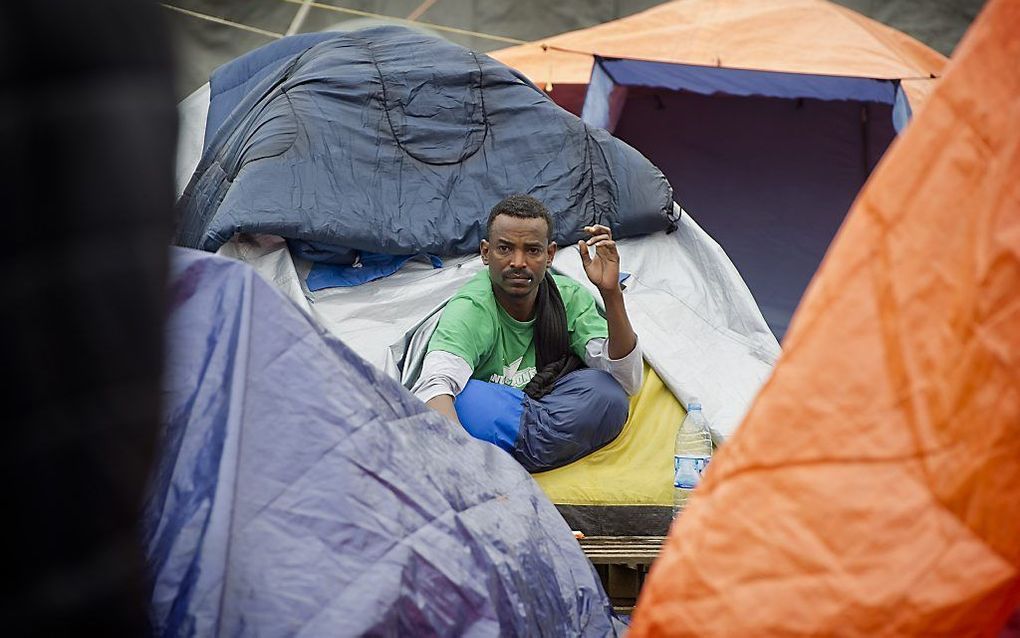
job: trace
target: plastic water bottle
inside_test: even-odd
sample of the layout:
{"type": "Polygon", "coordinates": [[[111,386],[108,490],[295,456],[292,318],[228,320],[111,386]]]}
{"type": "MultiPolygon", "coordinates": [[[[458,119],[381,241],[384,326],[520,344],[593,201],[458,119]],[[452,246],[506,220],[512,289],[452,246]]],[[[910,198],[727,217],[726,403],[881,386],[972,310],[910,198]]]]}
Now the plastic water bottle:
{"type": "Polygon", "coordinates": [[[674,454],[674,496],[673,517],[675,518],[685,509],[690,495],[698,485],[702,475],[712,456],[712,442],[710,430],[702,412],[702,406],[698,400],[694,399],[687,405],[687,413],[677,433],[674,454]]]}

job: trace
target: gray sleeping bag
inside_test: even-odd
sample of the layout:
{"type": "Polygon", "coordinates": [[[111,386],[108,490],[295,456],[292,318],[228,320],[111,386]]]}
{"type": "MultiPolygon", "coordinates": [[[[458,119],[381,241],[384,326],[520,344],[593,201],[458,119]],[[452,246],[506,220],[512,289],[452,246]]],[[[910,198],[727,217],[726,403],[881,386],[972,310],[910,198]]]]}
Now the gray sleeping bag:
{"type": "Polygon", "coordinates": [[[481,54],[416,31],[390,26],[342,33],[286,58],[237,104],[213,138],[178,205],[180,216],[177,244],[214,251],[237,232],[263,233],[358,250],[394,254],[464,254],[477,250],[489,209],[507,194],[528,193],[544,201],[556,219],[556,242],[576,243],[585,224],[608,224],[619,238],[671,228],[672,190],[660,171],[635,150],[600,129],[591,128],[555,104],[519,73],[481,54]]]}

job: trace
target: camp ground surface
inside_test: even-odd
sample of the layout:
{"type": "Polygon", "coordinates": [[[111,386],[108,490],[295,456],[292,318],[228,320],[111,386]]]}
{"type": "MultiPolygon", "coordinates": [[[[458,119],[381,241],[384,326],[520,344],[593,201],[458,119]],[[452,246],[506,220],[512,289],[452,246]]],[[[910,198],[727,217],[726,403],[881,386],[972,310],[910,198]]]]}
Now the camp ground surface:
{"type": "MultiPolygon", "coordinates": [[[[166,500],[153,504],[150,543],[161,567],[155,604],[163,632],[264,624],[270,634],[292,627],[346,627],[349,634],[393,630],[446,633],[561,634],[606,635],[626,630],[612,612],[632,606],[669,527],[671,442],[688,397],[701,397],[722,451],[740,434],[739,425],[780,356],[779,342],[806,284],[858,189],[874,172],[881,175],[883,150],[922,117],[946,65],[943,56],[904,36],[859,19],[856,24],[882,46],[897,42],[893,63],[916,64],[912,71],[846,74],[811,55],[817,69],[767,62],[690,74],[705,58],[658,60],[634,51],[633,64],[611,49],[585,51],[591,70],[580,119],[541,118],[550,126],[579,126],[604,152],[609,174],[642,173],[645,159],[615,152],[615,140],[590,131],[616,128],[653,91],[680,99],[728,98],[741,119],[776,106],[811,111],[819,138],[838,140],[822,153],[848,156],[854,179],[843,181],[826,229],[807,232],[821,250],[793,264],[804,278],[796,290],[764,295],[749,275],[779,263],[766,252],[744,265],[688,205],[669,170],[670,205],[662,207],[663,229],[620,217],[619,228],[648,228],[620,241],[629,275],[625,295],[648,362],[645,386],[631,403],[631,417],[619,439],[578,463],[529,478],[497,450],[449,428],[406,394],[420,350],[445,298],[482,267],[471,254],[443,254],[444,265],[416,259],[400,263],[391,274],[356,286],[308,285],[320,264],[296,251],[294,239],[375,252],[382,244],[341,245],[332,230],[276,217],[272,227],[243,211],[252,188],[287,189],[279,174],[299,175],[288,155],[299,143],[266,153],[289,130],[287,110],[276,110],[291,72],[309,72],[294,87],[313,86],[325,76],[300,65],[329,48],[370,45],[377,54],[396,38],[433,47],[408,29],[355,32],[356,43],[318,33],[287,40],[219,69],[211,84],[181,103],[183,144],[177,171],[186,216],[182,243],[217,251],[216,257],[183,249],[175,255],[174,337],[190,344],[176,359],[172,427],[180,438],[172,466],[165,466],[166,500]],[[202,441],[216,441],[217,456],[199,453],[202,441]],[[261,172],[255,178],[245,154],[253,150],[261,172]],[[848,136],[824,133],[850,121],[848,136]],[[786,298],[769,310],[760,299],[786,298]],[[828,102],[850,103],[850,109],[827,109],[828,102]],[[586,532],[578,543],[569,530],[586,532]],[[281,442],[279,427],[292,428],[281,442]]],[[[458,210],[439,238],[460,238],[485,210],[458,210]]],[[[556,85],[520,68],[526,78],[515,90],[556,99],[556,85]]],[[[988,629],[1016,602],[1003,584],[988,629]]],[[[369,206],[353,211],[367,220],[366,242],[383,224],[369,206]]],[[[381,82],[412,72],[385,55],[381,82]]],[[[501,99],[494,95],[483,126],[498,132],[501,99]]],[[[729,184],[721,164],[698,183],[729,184]]],[[[411,252],[431,252],[430,237],[410,237],[411,252]]],[[[578,264],[567,260],[556,268],[584,283],[578,264]]],[[[431,165],[468,165],[474,152],[448,162],[445,156],[431,165]]],[[[791,175],[816,162],[805,150],[806,165],[776,167],[791,175]]],[[[809,209],[833,194],[824,189],[807,200],[809,209]]],[[[716,131],[707,140],[726,139],[733,129],[716,131]]],[[[768,428],[758,430],[762,449],[768,448],[768,428]]],[[[427,188],[397,175],[394,184],[427,188]]],[[[582,194],[598,210],[598,192],[582,194]]],[[[765,161],[745,146],[734,152],[765,161]]],[[[646,193],[661,178],[649,172],[646,193]]],[[[745,174],[731,183],[754,185],[745,174]]],[[[651,576],[669,584],[662,568],[651,576]]],[[[779,3],[816,8],[823,3],[779,3]]],[[[499,73],[480,64],[483,77],[499,73]]],[[[363,236],[346,227],[342,237],[363,236]]]]}

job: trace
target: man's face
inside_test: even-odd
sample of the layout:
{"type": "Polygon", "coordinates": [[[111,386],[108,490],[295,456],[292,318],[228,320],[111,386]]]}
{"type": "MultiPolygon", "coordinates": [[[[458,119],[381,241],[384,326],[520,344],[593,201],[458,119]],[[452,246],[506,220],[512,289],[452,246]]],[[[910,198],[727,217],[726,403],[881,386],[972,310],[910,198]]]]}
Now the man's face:
{"type": "Polygon", "coordinates": [[[488,266],[491,281],[500,290],[510,297],[526,297],[536,291],[553,259],[556,249],[556,244],[548,241],[548,227],[544,218],[518,218],[505,215],[497,215],[492,224],[488,239],[481,242],[482,262],[488,266]]]}

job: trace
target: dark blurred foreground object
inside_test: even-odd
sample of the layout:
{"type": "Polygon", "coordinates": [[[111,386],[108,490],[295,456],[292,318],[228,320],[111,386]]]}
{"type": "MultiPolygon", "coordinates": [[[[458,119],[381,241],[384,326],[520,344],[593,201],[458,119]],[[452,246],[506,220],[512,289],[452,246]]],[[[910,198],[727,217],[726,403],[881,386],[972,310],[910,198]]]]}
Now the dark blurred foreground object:
{"type": "Polygon", "coordinates": [[[0,329],[6,340],[4,366],[12,379],[4,387],[3,506],[9,541],[0,622],[5,634],[138,635],[148,632],[144,563],[136,528],[140,504],[153,456],[158,424],[165,280],[173,195],[172,172],[176,128],[169,43],[154,2],[115,0],[84,3],[67,0],[45,3],[0,4],[0,178],[6,217],[14,221],[1,256],[5,282],[0,329]]]}

